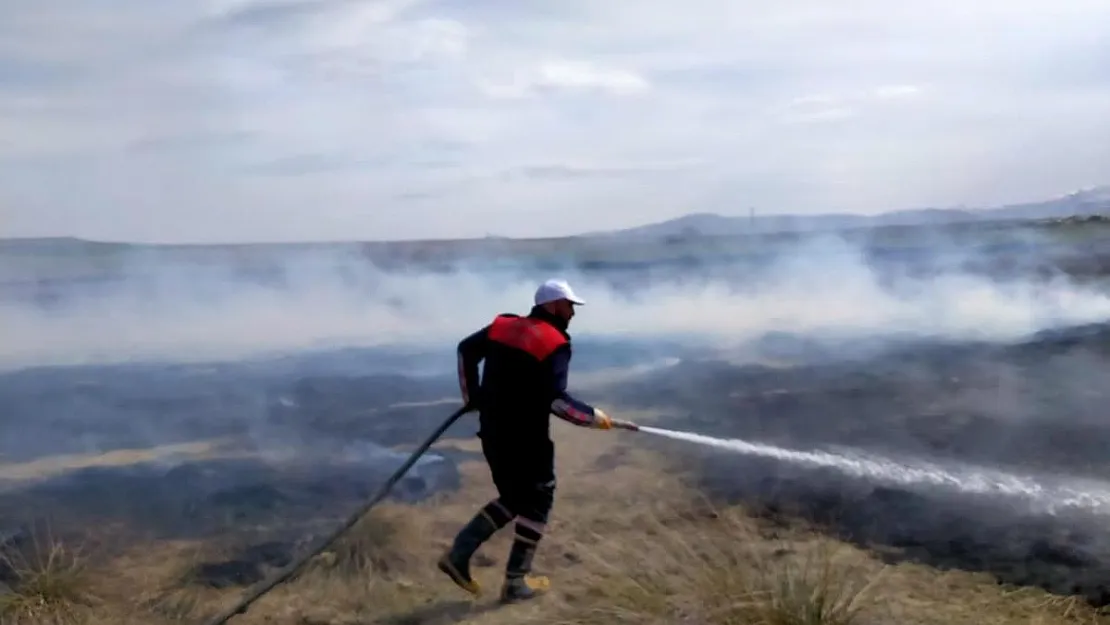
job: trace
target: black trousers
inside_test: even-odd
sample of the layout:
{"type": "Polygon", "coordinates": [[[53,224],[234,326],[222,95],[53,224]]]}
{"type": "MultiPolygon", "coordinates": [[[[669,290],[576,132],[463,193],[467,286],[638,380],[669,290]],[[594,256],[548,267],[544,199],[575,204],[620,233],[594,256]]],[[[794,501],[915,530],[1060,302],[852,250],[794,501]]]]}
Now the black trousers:
{"type": "Polygon", "coordinates": [[[482,451],[491,472],[491,476],[499,495],[499,502],[513,514],[540,524],[546,524],[553,504],[556,481],[554,469],[554,452],[552,443],[548,440],[538,441],[523,440],[517,437],[500,437],[482,436],[482,451]]]}

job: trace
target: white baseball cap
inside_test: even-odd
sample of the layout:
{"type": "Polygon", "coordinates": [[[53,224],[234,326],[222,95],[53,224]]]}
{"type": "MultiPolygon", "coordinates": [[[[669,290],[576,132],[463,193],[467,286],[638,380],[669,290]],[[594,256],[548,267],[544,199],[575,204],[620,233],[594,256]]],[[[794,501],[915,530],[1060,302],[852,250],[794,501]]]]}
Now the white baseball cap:
{"type": "Polygon", "coordinates": [[[535,293],[534,300],[536,305],[542,305],[546,303],[565,299],[577,305],[584,305],[585,301],[576,295],[570,286],[566,281],[557,279],[550,279],[539,286],[535,293]]]}

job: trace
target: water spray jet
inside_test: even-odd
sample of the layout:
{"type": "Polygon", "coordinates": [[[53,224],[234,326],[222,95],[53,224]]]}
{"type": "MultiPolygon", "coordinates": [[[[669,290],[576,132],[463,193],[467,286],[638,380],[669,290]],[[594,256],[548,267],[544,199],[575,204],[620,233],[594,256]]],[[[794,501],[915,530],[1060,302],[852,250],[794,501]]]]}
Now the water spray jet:
{"type": "Polygon", "coordinates": [[[857,450],[823,451],[802,451],[738,439],[719,438],[700,434],[614,421],[613,427],[716,448],[749,456],[766,458],[808,467],[832,469],[848,476],[907,487],[938,487],[974,495],[1007,497],[1024,499],[1034,506],[1038,512],[1054,514],[1064,509],[1073,509],[1110,514],[1110,485],[1094,481],[1074,478],[1035,478],[977,466],[951,464],[947,467],[924,461],[896,461],[857,450]]]}

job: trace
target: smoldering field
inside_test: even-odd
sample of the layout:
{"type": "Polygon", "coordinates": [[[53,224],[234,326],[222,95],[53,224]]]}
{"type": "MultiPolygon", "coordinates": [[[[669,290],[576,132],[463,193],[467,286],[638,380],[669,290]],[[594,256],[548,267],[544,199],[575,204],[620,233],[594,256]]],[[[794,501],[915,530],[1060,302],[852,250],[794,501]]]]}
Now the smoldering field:
{"type": "MultiPolygon", "coordinates": [[[[770,244],[750,240],[533,242],[457,252],[447,243],[384,253],[371,246],[164,248],[55,242],[1,246],[0,374],[0,521],[11,533],[31,520],[48,518],[59,532],[94,526],[154,537],[219,536],[250,531],[255,549],[212,575],[215,584],[247,583],[259,575],[250,560],[284,561],[304,537],[328,528],[376,488],[412,447],[457,406],[454,344],[500,311],[526,312],[536,282],[551,275],[567,277],[588,301],[571,328],[576,347],[571,387],[619,415],[621,407],[663,410],[658,425],[799,450],[824,450],[923,463],[1015,474],[1110,494],[1110,428],[1104,408],[1110,404],[1110,293],[1102,288],[1110,235],[1094,227],[1080,234],[1016,228],[958,240],[932,232],[910,232],[898,241],[819,236],[770,244]]],[[[714,496],[744,500],[769,515],[800,514],[851,540],[897,548],[897,557],[990,572],[1005,582],[1038,585],[1104,603],[1110,549],[1103,529],[1108,512],[1091,505],[1045,507],[1034,496],[980,495],[951,484],[885,482],[879,478],[620,433],[630,445],[655,445],[699,463],[694,482],[714,496]]],[[[430,456],[396,492],[414,501],[458,484],[452,454],[430,456]]],[[[447,436],[471,436],[474,420],[464,419],[447,436]]]]}

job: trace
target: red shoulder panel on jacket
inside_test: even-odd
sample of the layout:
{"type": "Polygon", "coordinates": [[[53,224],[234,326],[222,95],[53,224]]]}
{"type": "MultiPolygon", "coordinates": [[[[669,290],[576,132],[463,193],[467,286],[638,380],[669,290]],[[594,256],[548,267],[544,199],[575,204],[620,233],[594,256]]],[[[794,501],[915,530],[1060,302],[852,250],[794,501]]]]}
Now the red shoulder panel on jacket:
{"type": "Polygon", "coordinates": [[[566,343],[566,339],[558,329],[545,322],[532,318],[507,315],[500,315],[492,322],[489,333],[490,340],[521,350],[531,355],[538,360],[543,360],[549,356],[557,349],[566,343]]]}

